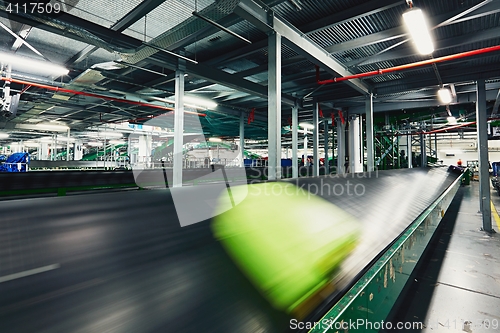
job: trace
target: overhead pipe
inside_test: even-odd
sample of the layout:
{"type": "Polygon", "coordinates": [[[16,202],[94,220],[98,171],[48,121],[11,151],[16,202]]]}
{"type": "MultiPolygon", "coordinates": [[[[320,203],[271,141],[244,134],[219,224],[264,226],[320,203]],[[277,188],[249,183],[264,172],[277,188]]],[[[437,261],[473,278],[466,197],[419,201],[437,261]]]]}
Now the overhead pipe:
{"type": "Polygon", "coordinates": [[[192,15],[201,19],[208,23],[213,25],[219,29],[243,41],[249,44],[253,43],[249,40],[234,32],[220,24],[202,15],[198,12],[193,10],[192,15]]]}
{"type": "Polygon", "coordinates": [[[416,134],[431,134],[443,132],[447,132],[446,131],[455,129],[468,126],[471,125],[476,124],[476,122],[466,122],[468,123],[464,123],[448,127],[429,131],[423,131],[415,133],[416,134]]]}
{"type": "Polygon", "coordinates": [[[427,131],[422,131],[407,133],[394,133],[393,136],[400,136],[413,135],[417,135],[424,134],[424,135],[437,133],[444,132],[445,132],[467,126],[476,124],[476,122],[466,122],[468,123],[464,123],[447,127],[440,128],[435,130],[427,131]]]}
{"type": "MultiPolygon", "coordinates": [[[[90,97],[108,100],[112,101],[125,103],[133,105],[148,107],[158,109],[170,111],[174,111],[174,108],[153,104],[142,102],[135,101],[103,95],[81,91],[69,89],[37,83],[12,78],[2,77],[1,80],[7,82],[16,83],[49,90],[53,91],[85,96],[90,97]]],[[[192,114],[204,117],[207,115],[205,114],[196,112],[188,111],[183,111],[188,114],[192,114]]]]}
{"type": "MultiPolygon", "coordinates": [[[[472,122],[463,123],[447,127],[445,127],[434,130],[428,131],[423,131],[408,133],[395,133],[394,136],[418,135],[423,134],[432,134],[436,133],[445,132],[467,126],[476,124],[476,120],[472,122]]],[[[493,121],[500,120],[500,118],[488,118],[488,121],[493,121]]]]}
{"type": "Polygon", "coordinates": [[[325,80],[319,80],[319,66],[316,66],[316,79],[318,84],[322,85],[334,83],[353,79],[364,78],[373,76],[377,75],[381,75],[393,72],[409,69],[442,62],[464,58],[472,56],[479,55],[500,50],[500,45],[496,45],[498,46],[489,47],[471,51],[464,52],[452,55],[445,56],[417,62],[393,67],[384,69],[380,69],[373,71],[347,76],[325,80]]]}

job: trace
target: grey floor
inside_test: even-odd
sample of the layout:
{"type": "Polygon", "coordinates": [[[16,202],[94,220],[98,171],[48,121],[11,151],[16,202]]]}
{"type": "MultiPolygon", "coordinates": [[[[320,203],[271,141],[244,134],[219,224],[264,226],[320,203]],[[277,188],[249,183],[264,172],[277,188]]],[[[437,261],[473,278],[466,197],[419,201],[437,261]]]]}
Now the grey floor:
{"type": "MultiPolygon", "coordinates": [[[[418,272],[393,321],[412,322],[420,322],[424,324],[423,329],[409,329],[404,332],[500,332],[500,235],[497,221],[493,217],[492,224],[497,233],[489,235],[479,230],[482,225],[481,215],[477,213],[479,209],[479,185],[477,181],[468,186],[462,186],[443,221],[443,227],[436,236],[435,242],[418,272]]],[[[496,192],[492,191],[492,201],[500,211],[500,198],[496,192]]]]}

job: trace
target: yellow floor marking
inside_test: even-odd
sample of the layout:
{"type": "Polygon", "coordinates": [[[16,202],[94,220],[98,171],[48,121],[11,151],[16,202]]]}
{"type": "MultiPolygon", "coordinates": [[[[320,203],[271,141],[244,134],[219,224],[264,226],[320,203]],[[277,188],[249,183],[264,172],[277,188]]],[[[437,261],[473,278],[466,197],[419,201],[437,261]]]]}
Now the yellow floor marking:
{"type": "Polygon", "coordinates": [[[492,201],[491,202],[491,208],[492,214],[497,225],[499,232],[500,230],[500,217],[492,201]]]}

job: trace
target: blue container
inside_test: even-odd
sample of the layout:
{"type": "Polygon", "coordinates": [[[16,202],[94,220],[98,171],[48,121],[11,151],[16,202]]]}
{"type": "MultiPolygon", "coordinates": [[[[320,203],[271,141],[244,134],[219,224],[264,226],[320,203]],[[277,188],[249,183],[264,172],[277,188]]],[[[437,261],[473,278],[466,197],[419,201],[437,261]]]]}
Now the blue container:
{"type": "Polygon", "coordinates": [[[283,167],[290,166],[291,168],[292,164],[292,160],[290,159],[281,159],[281,166],[283,167]]]}
{"type": "Polygon", "coordinates": [[[492,164],[493,176],[498,176],[498,174],[500,166],[500,162],[493,162],[492,164]]]}

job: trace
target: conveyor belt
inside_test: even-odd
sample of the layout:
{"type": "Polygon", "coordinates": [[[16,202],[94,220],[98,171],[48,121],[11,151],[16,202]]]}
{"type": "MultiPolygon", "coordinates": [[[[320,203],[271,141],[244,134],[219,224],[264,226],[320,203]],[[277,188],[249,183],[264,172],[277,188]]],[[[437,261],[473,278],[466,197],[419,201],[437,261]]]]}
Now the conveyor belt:
{"type": "MultiPolygon", "coordinates": [[[[80,196],[16,200],[0,203],[0,332],[139,332],[283,332],[289,328],[289,317],[272,309],[234,265],[218,242],[214,241],[207,221],[183,228],[179,225],[168,190],[156,190],[80,196]]],[[[378,173],[376,177],[314,178],[300,179],[297,185],[306,187],[310,184],[336,186],[357,186],[358,192],[364,187],[363,195],[329,195],[325,190],[323,196],[357,217],[363,224],[362,243],[343,266],[344,285],[348,284],[353,277],[400,233],[458,177],[441,169],[413,169],[378,173]]]]}

